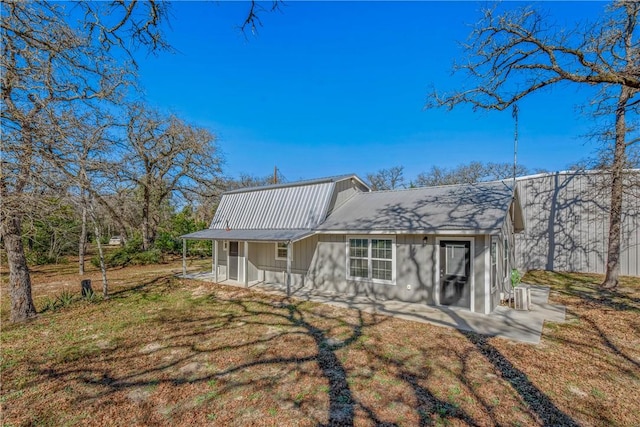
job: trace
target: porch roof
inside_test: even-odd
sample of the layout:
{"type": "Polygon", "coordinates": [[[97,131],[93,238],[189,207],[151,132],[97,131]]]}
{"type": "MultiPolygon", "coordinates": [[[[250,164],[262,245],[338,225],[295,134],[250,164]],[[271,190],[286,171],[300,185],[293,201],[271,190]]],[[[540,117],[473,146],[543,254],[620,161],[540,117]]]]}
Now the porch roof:
{"type": "Polygon", "coordinates": [[[237,230],[233,229],[229,230],[223,229],[206,229],[191,233],[181,236],[181,238],[188,240],[226,240],[239,241],[262,242],[294,242],[302,239],[314,233],[314,230],[304,229],[251,229],[237,230]]]}

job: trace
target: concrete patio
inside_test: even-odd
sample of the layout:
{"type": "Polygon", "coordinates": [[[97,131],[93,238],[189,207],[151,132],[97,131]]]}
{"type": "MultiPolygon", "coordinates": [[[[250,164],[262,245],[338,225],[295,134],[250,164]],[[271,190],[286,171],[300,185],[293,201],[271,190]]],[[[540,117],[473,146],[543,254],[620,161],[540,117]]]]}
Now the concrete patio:
{"type": "MultiPolygon", "coordinates": [[[[308,288],[291,288],[291,297],[299,299],[328,304],[339,307],[356,309],[366,312],[382,314],[408,320],[433,324],[438,326],[449,327],[490,336],[496,336],[520,342],[539,344],[544,321],[565,322],[565,306],[548,303],[549,287],[531,285],[532,308],[528,311],[518,311],[501,305],[489,315],[476,313],[460,308],[448,306],[429,306],[424,304],[408,303],[398,301],[373,299],[360,296],[353,296],[324,293],[308,288]]],[[[281,296],[286,296],[286,286],[279,284],[256,282],[250,282],[248,288],[281,296]]],[[[187,273],[185,278],[213,282],[213,275],[209,273],[187,273]]],[[[245,287],[243,283],[224,279],[217,284],[226,286],[245,287]]]]}

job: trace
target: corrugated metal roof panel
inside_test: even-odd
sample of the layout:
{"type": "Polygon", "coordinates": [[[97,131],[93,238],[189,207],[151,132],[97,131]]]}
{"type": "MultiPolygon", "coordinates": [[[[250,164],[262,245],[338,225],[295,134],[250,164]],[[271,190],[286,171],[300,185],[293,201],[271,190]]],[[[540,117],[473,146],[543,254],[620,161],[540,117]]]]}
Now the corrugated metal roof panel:
{"type": "Polygon", "coordinates": [[[212,229],[237,229],[241,230],[272,229],[312,229],[318,226],[323,219],[322,215],[331,199],[334,184],[333,180],[311,184],[307,184],[295,186],[267,187],[260,191],[233,192],[224,194],[210,227],[212,229]]]}
{"type": "Polygon", "coordinates": [[[318,231],[343,231],[347,232],[390,231],[415,232],[434,232],[438,230],[471,230],[480,232],[499,230],[505,218],[513,196],[512,188],[504,181],[463,185],[443,186],[391,191],[382,191],[356,194],[347,202],[331,214],[323,224],[318,227],[318,231]]]}

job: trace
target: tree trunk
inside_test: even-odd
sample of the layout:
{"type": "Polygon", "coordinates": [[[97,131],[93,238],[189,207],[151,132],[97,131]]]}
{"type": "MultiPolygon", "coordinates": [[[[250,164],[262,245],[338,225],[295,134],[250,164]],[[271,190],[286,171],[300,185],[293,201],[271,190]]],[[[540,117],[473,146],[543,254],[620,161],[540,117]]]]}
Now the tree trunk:
{"type": "Polygon", "coordinates": [[[81,231],[79,241],[79,275],[84,275],[86,247],[87,233],[87,214],[86,201],[84,197],[82,197],[82,216],[81,231]]]}
{"type": "Polygon", "coordinates": [[[107,278],[106,267],[104,259],[104,255],[101,242],[101,236],[97,222],[94,216],[93,221],[94,227],[94,231],[96,238],[97,246],[98,250],[99,262],[102,276],[103,290],[103,295],[104,299],[109,299],[108,290],[108,282],[107,278]]]}
{"type": "Polygon", "coordinates": [[[15,218],[5,218],[2,230],[2,235],[8,259],[9,272],[10,296],[11,303],[10,322],[21,322],[27,320],[36,316],[36,310],[33,302],[31,290],[31,281],[21,236],[21,219],[15,218]]]}
{"type": "Polygon", "coordinates": [[[150,228],[149,220],[150,210],[150,197],[148,189],[144,187],[143,194],[142,221],[142,249],[145,251],[149,249],[150,245],[150,238],[149,234],[150,228]]]}
{"type": "Polygon", "coordinates": [[[633,93],[631,88],[623,86],[618,101],[616,110],[615,131],[615,142],[614,157],[611,172],[612,176],[611,189],[611,195],[609,237],[607,255],[606,274],[605,279],[601,286],[608,289],[616,288],[618,285],[621,237],[622,208],[623,194],[623,173],[626,162],[626,125],[625,116],[627,104],[633,93]]]}

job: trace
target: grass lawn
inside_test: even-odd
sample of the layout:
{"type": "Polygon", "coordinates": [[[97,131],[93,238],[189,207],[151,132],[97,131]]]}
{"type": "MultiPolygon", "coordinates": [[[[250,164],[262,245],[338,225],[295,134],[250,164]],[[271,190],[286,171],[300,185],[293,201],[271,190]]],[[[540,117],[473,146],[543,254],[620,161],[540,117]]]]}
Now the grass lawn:
{"type": "MultiPolygon", "coordinates": [[[[483,426],[575,425],[640,426],[640,280],[625,278],[616,294],[598,290],[599,276],[540,272],[529,273],[524,281],[552,286],[551,301],[567,305],[568,322],[561,324],[546,323],[540,345],[520,344],[444,328],[240,289],[175,278],[182,266],[176,263],[119,269],[110,272],[112,295],[108,301],[54,300],[66,289],[79,295],[79,281],[74,264],[33,268],[34,296],[40,315],[26,324],[9,325],[6,273],[3,277],[1,315],[1,400],[3,425],[276,425],[281,426],[352,425],[466,425],[483,426]]],[[[91,271],[94,288],[99,288],[99,273],[91,271]]],[[[204,268],[211,261],[203,260],[190,266],[204,268]]]]}

